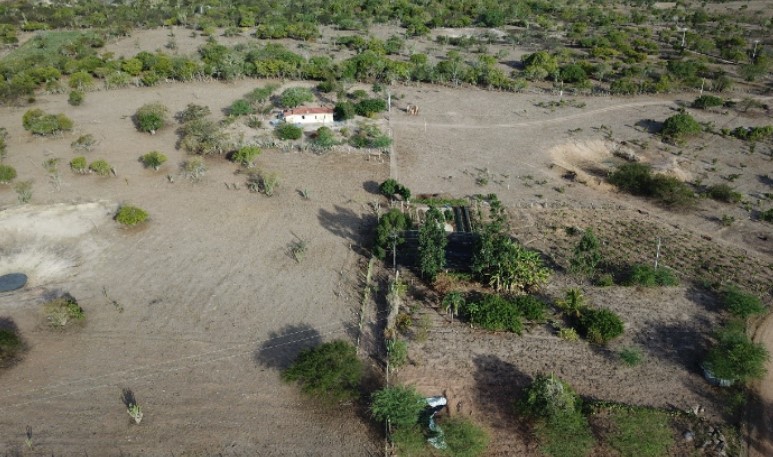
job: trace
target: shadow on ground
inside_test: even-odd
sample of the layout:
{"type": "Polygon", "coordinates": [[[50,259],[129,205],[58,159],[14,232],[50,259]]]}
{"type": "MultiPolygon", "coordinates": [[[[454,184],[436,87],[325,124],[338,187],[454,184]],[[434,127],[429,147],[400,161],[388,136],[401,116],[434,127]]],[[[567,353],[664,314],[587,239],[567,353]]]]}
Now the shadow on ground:
{"type": "Polygon", "coordinates": [[[287,325],[278,331],[271,332],[258,349],[253,353],[253,358],[256,364],[262,366],[282,370],[287,368],[296,358],[301,351],[310,347],[316,346],[322,343],[322,339],[320,333],[309,325],[304,323],[287,325]]]}

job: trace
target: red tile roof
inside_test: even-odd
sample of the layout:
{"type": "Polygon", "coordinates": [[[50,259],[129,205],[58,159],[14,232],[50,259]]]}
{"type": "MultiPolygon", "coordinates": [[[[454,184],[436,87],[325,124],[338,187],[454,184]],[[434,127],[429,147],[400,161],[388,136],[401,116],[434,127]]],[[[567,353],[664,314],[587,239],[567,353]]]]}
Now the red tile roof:
{"type": "Polygon", "coordinates": [[[282,114],[285,117],[293,115],[324,114],[333,114],[333,109],[324,107],[302,107],[299,108],[284,110],[282,114]]]}

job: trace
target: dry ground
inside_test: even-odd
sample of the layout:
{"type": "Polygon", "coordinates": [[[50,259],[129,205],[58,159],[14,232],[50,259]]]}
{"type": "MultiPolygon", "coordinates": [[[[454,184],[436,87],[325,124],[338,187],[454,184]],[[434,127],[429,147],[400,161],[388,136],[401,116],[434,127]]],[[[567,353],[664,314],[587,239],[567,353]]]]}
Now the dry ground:
{"type": "MultiPolygon", "coordinates": [[[[293,387],[280,384],[277,371],[302,343],[350,335],[357,311],[359,275],[371,217],[372,188],[390,173],[386,165],[341,152],[319,155],[265,151],[258,166],[279,173],[282,185],[274,198],[226,189],[224,183],[243,182],[233,166],[219,159],[208,160],[210,171],[201,183],[167,179],[183,158],[170,127],[153,136],[137,133],[129,118],[141,104],[159,100],[175,112],[192,102],[209,105],[215,114],[255,86],[254,80],[231,84],[196,83],[90,93],[83,107],[68,107],[65,95],[40,97],[37,105],[49,112],[65,112],[74,119],[77,131],[62,138],[33,138],[21,129],[22,107],[0,111],[0,124],[10,131],[8,163],[16,167],[21,179],[35,179],[33,206],[4,213],[0,226],[4,254],[1,274],[22,267],[32,274],[28,290],[0,296],[0,315],[16,321],[31,348],[21,363],[3,372],[0,393],[0,450],[22,449],[25,426],[32,426],[36,453],[64,455],[85,451],[92,455],[239,452],[259,451],[272,455],[369,455],[379,452],[379,433],[358,416],[308,405],[293,387]],[[49,185],[41,164],[46,157],[73,158],[69,143],[84,132],[94,134],[101,142],[88,159],[106,158],[117,169],[118,177],[75,176],[63,167],[63,186],[57,193],[49,185]],[[45,295],[61,290],[74,294],[88,315],[86,327],[62,333],[45,328],[39,305],[45,295]],[[153,218],[145,229],[121,230],[108,218],[112,210],[123,201],[145,207],[153,218]],[[147,415],[141,427],[132,426],[118,397],[125,386],[134,390],[147,415]],[[137,156],[154,149],[167,153],[171,160],[158,172],[143,170],[137,156]],[[286,252],[296,236],[309,241],[309,252],[299,265],[286,252]],[[311,201],[301,199],[298,189],[309,189],[311,201]],[[50,231],[51,224],[75,228],[50,231]]],[[[396,110],[390,116],[399,179],[418,193],[446,192],[456,196],[494,192],[513,210],[514,235],[563,264],[562,250],[573,242],[560,236],[563,225],[598,226],[600,230],[647,223],[649,232],[609,235],[608,242],[634,238],[625,248],[638,257],[647,258],[653,238],[659,235],[703,249],[710,245],[728,252],[728,269],[736,255],[743,256],[762,281],[771,281],[771,229],[734,205],[703,204],[700,209],[678,215],[598,186],[569,183],[560,176],[562,167],[592,168],[611,165],[610,144],[634,140],[649,143],[636,152],[656,164],[684,174],[708,173],[705,182],[721,182],[723,173],[741,173],[735,185],[749,195],[770,191],[759,175],[771,166],[762,144],[754,154],[742,154],[743,143],[706,136],[681,149],[657,143],[638,122],[645,119],[664,120],[676,107],[672,98],[587,99],[585,108],[567,107],[552,111],[533,105],[551,98],[532,94],[506,94],[464,89],[396,86],[397,104],[419,103],[423,115],[411,118],[396,110]],[[737,217],[732,228],[723,228],[713,219],[724,213],[737,217]]],[[[514,392],[538,371],[556,371],[585,395],[627,402],[684,408],[704,404],[711,419],[722,415],[716,393],[701,380],[693,360],[702,348],[701,333],[716,323],[713,299],[686,285],[664,291],[588,290],[591,301],[619,311],[630,328],[619,345],[640,345],[647,356],[644,366],[623,370],[612,351],[562,342],[540,327],[523,337],[484,334],[444,322],[444,317],[426,308],[434,323],[427,342],[411,347],[414,364],[399,375],[428,393],[446,392],[494,432],[493,456],[534,449],[508,414],[514,392]]],[[[696,112],[697,117],[727,126],[771,123],[766,114],[754,119],[696,112]]],[[[0,188],[0,206],[15,207],[14,191],[0,188]]],[[[560,276],[547,292],[557,297],[571,283],[560,276]]]]}

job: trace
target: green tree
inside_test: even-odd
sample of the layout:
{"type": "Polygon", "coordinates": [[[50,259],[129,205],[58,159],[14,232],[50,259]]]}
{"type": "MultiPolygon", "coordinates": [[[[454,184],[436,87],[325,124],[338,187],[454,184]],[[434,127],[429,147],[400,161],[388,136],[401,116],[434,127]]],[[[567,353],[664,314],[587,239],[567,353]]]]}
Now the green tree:
{"type": "Polygon", "coordinates": [[[247,100],[243,99],[239,99],[232,103],[228,110],[228,114],[235,117],[247,115],[253,113],[253,108],[251,104],[247,100]]]}
{"type": "Polygon", "coordinates": [[[386,387],[374,393],[371,400],[371,413],[376,420],[384,422],[388,420],[393,426],[400,427],[408,427],[417,423],[420,413],[428,406],[423,396],[416,392],[414,388],[410,386],[398,386],[386,387]]]}
{"type": "Polygon", "coordinates": [[[102,159],[98,159],[89,164],[89,170],[95,173],[100,176],[109,176],[112,170],[112,168],[108,162],[102,159]]]}
{"type": "Polygon", "coordinates": [[[142,106],[137,110],[134,116],[135,127],[140,131],[153,134],[165,125],[168,109],[163,104],[157,103],[150,103],[142,106]]]}
{"type": "Polygon", "coordinates": [[[458,315],[460,311],[464,306],[466,302],[464,295],[461,292],[456,291],[448,293],[443,297],[442,303],[444,310],[450,313],[452,321],[453,321],[454,316],[458,315]]]}
{"type": "Polygon", "coordinates": [[[334,119],[337,121],[341,121],[348,120],[354,118],[357,113],[356,108],[354,104],[348,101],[343,101],[337,103],[334,108],[334,119]]]}
{"type": "Polygon", "coordinates": [[[63,114],[47,114],[39,108],[26,111],[22,118],[22,123],[24,128],[34,134],[39,135],[52,135],[60,132],[72,130],[73,126],[73,121],[63,114]]]}
{"type": "Polygon", "coordinates": [[[140,159],[143,164],[146,168],[153,168],[154,170],[158,170],[162,164],[167,161],[167,157],[163,153],[156,151],[152,151],[143,155],[140,159]]]}
{"type": "Polygon", "coordinates": [[[323,126],[317,129],[312,140],[312,144],[317,148],[322,149],[330,149],[338,143],[335,139],[334,133],[329,127],[323,126]]]}
{"type": "Polygon", "coordinates": [[[232,161],[241,165],[249,167],[253,165],[253,162],[257,156],[261,154],[261,149],[256,146],[244,146],[235,151],[231,156],[232,161]]]}
{"type": "Polygon", "coordinates": [[[680,142],[690,136],[696,135],[702,131],[702,127],[693,117],[686,113],[680,113],[666,119],[663,124],[661,134],[664,138],[676,142],[680,142]]]}
{"type": "Polygon", "coordinates": [[[385,111],[387,108],[387,104],[385,100],[381,99],[363,99],[358,102],[355,107],[356,114],[366,117],[371,117],[375,114],[379,112],[385,111]]]}
{"type": "Polygon", "coordinates": [[[119,209],[115,216],[115,220],[120,223],[127,226],[133,226],[146,221],[149,215],[146,211],[138,207],[129,205],[122,205],[119,209]]]}
{"type": "Polygon", "coordinates": [[[545,267],[539,253],[527,250],[521,245],[512,240],[508,235],[492,231],[488,228],[481,233],[473,259],[472,271],[497,291],[503,290],[513,292],[535,289],[547,283],[550,276],[550,270],[545,267]]]}
{"type": "Polygon", "coordinates": [[[183,148],[189,152],[194,154],[203,155],[222,154],[227,148],[227,137],[216,123],[210,119],[204,118],[198,118],[185,123],[180,129],[180,143],[183,148]]]}
{"type": "Polygon", "coordinates": [[[314,96],[310,89],[302,87],[290,87],[292,88],[285,89],[280,96],[279,101],[282,107],[289,108],[293,108],[308,102],[312,102],[314,100],[314,96]]]}
{"type": "Polygon", "coordinates": [[[362,374],[362,364],[356,355],[356,348],[348,342],[338,340],[321,344],[315,347],[303,350],[298,356],[292,365],[281,374],[284,381],[298,383],[305,394],[328,401],[343,401],[352,399],[357,397],[362,374]]]}
{"type": "Polygon", "coordinates": [[[287,123],[283,123],[276,128],[275,132],[278,138],[284,140],[296,140],[301,138],[303,134],[303,129],[295,125],[287,123]]]}
{"type": "Polygon", "coordinates": [[[583,234],[582,238],[576,246],[571,261],[571,271],[575,273],[586,275],[592,277],[595,275],[596,269],[601,261],[600,244],[594,233],[592,228],[587,228],[583,234]]]}
{"type": "Polygon", "coordinates": [[[447,243],[447,238],[444,226],[444,216],[436,207],[431,206],[425,215],[425,220],[419,230],[419,269],[422,276],[428,279],[433,280],[446,264],[445,250],[447,243]]]}
{"type": "Polygon", "coordinates": [[[578,396],[569,385],[551,373],[550,375],[541,374],[537,375],[529,387],[525,389],[523,397],[519,404],[519,408],[523,414],[536,418],[552,418],[563,415],[571,414],[580,410],[580,400],[578,396]]]}
{"type": "Polygon", "coordinates": [[[618,315],[608,309],[594,308],[587,307],[581,311],[579,319],[579,325],[586,339],[597,344],[605,344],[611,340],[623,334],[624,330],[624,324],[618,315]]]}
{"type": "Polygon", "coordinates": [[[70,166],[73,172],[81,174],[84,174],[88,172],[87,159],[83,156],[79,156],[74,158],[70,162],[70,166]]]}
{"type": "Polygon", "coordinates": [[[384,259],[388,250],[392,250],[393,256],[396,256],[396,248],[404,242],[403,233],[409,226],[408,218],[399,210],[395,208],[382,215],[379,220],[376,230],[376,240],[374,249],[374,253],[379,259],[384,259]]]}

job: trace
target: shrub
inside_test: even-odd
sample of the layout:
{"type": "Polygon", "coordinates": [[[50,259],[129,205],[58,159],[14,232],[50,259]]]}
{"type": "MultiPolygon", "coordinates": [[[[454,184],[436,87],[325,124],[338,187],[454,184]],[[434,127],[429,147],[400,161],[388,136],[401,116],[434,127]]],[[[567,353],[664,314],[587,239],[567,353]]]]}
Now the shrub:
{"type": "Polygon", "coordinates": [[[69,162],[70,166],[73,171],[80,174],[84,174],[88,172],[87,159],[83,156],[79,156],[74,158],[69,162]]]}
{"type": "Polygon", "coordinates": [[[337,144],[333,131],[328,127],[322,126],[324,127],[319,127],[315,133],[312,143],[316,148],[323,149],[329,149],[337,144]]]}
{"type": "Polygon", "coordinates": [[[299,384],[303,392],[317,398],[330,401],[341,401],[356,398],[362,374],[362,365],[356,354],[356,348],[348,342],[337,340],[328,343],[324,343],[312,348],[306,349],[301,352],[291,366],[282,373],[283,380],[287,382],[295,382],[299,384]]]}
{"type": "Polygon", "coordinates": [[[245,97],[246,100],[252,103],[262,103],[268,100],[278,87],[277,85],[273,84],[268,84],[268,85],[254,89],[249,93],[245,97]]]}
{"type": "Polygon", "coordinates": [[[341,121],[348,120],[354,118],[357,113],[356,108],[354,104],[348,101],[343,101],[337,103],[334,108],[334,119],[337,121],[341,121]]]}
{"type": "Polygon", "coordinates": [[[732,130],[730,134],[739,139],[747,141],[761,141],[773,135],[773,126],[769,125],[762,127],[738,127],[732,130]]]}
{"type": "Polygon", "coordinates": [[[376,420],[383,422],[389,420],[391,424],[397,427],[409,427],[417,423],[421,413],[427,406],[425,399],[412,386],[398,386],[386,387],[374,393],[371,399],[371,413],[376,420]]]}
{"type": "Polygon", "coordinates": [[[726,286],[722,293],[722,300],[725,307],[734,315],[743,319],[753,315],[763,313],[766,309],[759,297],[745,292],[734,285],[726,286]]]}
{"type": "Polygon", "coordinates": [[[135,127],[140,131],[153,134],[165,125],[168,109],[163,104],[157,103],[152,103],[144,105],[137,110],[134,116],[135,127]]]}
{"type": "Polygon", "coordinates": [[[292,87],[283,91],[279,98],[280,105],[286,108],[293,108],[305,103],[314,101],[314,96],[310,89],[301,87],[292,87]]]}
{"type": "Polygon", "coordinates": [[[24,204],[29,203],[32,197],[33,180],[26,180],[15,183],[14,189],[17,194],[17,198],[20,204],[24,204]]]}
{"type": "Polygon", "coordinates": [[[397,339],[389,339],[387,342],[387,351],[390,370],[399,368],[407,363],[408,359],[408,346],[406,341],[397,339]]]}
{"type": "Polygon", "coordinates": [[[163,153],[156,151],[152,151],[140,157],[141,161],[146,168],[153,168],[154,170],[158,170],[162,164],[167,161],[167,157],[163,153]]]}
{"type": "Polygon", "coordinates": [[[583,234],[582,238],[576,246],[571,261],[571,271],[577,273],[592,276],[595,272],[597,267],[601,260],[600,244],[593,231],[592,228],[587,228],[583,234]]]}
{"type": "Polygon", "coordinates": [[[356,114],[366,117],[370,117],[379,112],[385,111],[387,108],[387,104],[385,100],[381,99],[366,99],[359,101],[355,107],[356,114]]]}
{"type": "Polygon", "coordinates": [[[763,345],[752,342],[746,334],[743,324],[738,322],[731,322],[715,334],[715,343],[708,353],[704,365],[716,377],[721,379],[744,382],[748,380],[762,378],[766,371],[765,364],[769,357],[768,352],[763,345]]]}
{"type": "Polygon", "coordinates": [[[611,274],[607,273],[608,274],[603,274],[599,276],[595,282],[596,285],[600,287],[610,287],[614,285],[615,283],[614,278],[611,274]]]}
{"type": "Polygon", "coordinates": [[[464,304],[462,308],[463,314],[468,318],[470,322],[488,330],[495,331],[508,331],[521,334],[523,327],[520,314],[514,305],[503,297],[497,295],[485,294],[480,301],[474,302],[471,301],[464,304]]]}
{"type": "Polygon", "coordinates": [[[221,154],[227,149],[227,138],[216,123],[209,119],[201,118],[192,120],[184,124],[179,130],[181,138],[180,145],[186,150],[191,153],[201,155],[221,154]]]}
{"type": "Polygon", "coordinates": [[[248,101],[243,99],[239,99],[232,103],[228,110],[228,114],[231,116],[242,116],[254,113],[251,105],[248,101]]]}
{"type": "Polygon", "coordinates": [[[231,160],[234,162],[244,166],[251,166],[255,158],[262,153],[260,148],[256,146],[244,146],[231,154],[231,160]]]}
{"type": "Polygon", "coordinates": [[[695,194],[687,184],[673,177],[653,174],[650,165],[638,163],[627,163],[618,167],[608,178],[609,182],[621,189],[632,194],[653,198],[666,205],[677,207],[688,207],[695,203],[695,194]]]}
{"type": "Polygon", "coordinates": [[[24,347],[24,345],[22,340],[16,329],[0,328],[0,362],[15,358],[24,347]]]}
{"type": "Polygon", "coordinates": [[[0,164],[0,183],[8,183],[17,177],[17,173],[14,167],[7,165],[0,164]]]}
{"type": "Polygon", "coordinates": [[[773,222],[773,208],[761,212],[759,218],[763,221],[769,222],[773,222]]]}
{"type": "Polygon", "coordinates": [[[611,418],[612,426],[605,437],[611,447],[619,452],[621,457],[656,457],[668,455],[668,450],[674,443],[674,432],[670,425],[670,416],[664,412],[639,408],[624,409],[620,408],[613,412],[611,418]]]}
{"type": "Polygon", "coordinates": [[[149,216],[147,212],[140,208],[128,205],[122,205],[116,213],[115,220],[120,223],[127,226],[133,226],[145,222],[149,216]]]}
{"type": "Polygon", "coordinates": [[[729,203],[735,203],[740,202],[743,197],[741,193],[735,191],[732,187],[728,185],[723,183],[723,184],[712,185],[706,189],[706,195],[715,200],[724,202],[729,203]]]}
{"type": "Polygon", "coordinates": [[[95,173],[100,176],[108,176],[111,174],[112,168],[105,160],[100,159],[92,162],[88,167],[90,171],[95,173]]]}
{"type": "Polygon", "coordinates": [[[590,342],[598,344],[605,344],[611,340],[623,334],[624,330],[624,326],[623,322],[618,315],[608,309],[586,308],[582,311],[578,321],[581,332],[590,342]]]}
{"type": "Polygon", "coordinates": [[[517,406],[521,413],[534,418],[551,418],[569,414],[576,412],[580,410],[580,399],[571,387],[552,373],[549,375],[541,374],[537,375],[530,385],[525,389],[523,398],[519,402],[517,406]]]}
{"type": "Polygon", "coordinates": [[[206,106],[194,104],[188,104],[185,109],[177,113],[176,117],[179,122],[184,123],[196,120],[201,119],[211,114],[210,108],[206,106]]]}
{"type": "Polygon", "coordinates": [[[74,321],[82,321],[85,317],[84,312],[75,299],[75,298],[68,294],[64,296],[50,301],[44,305],[44,311],[49,324],[53,327],[61,328],[74,321]]]}
{"type": "Polygon", "coordinates": [[[686,113],[680,113],[666,119],[663,124],[661,135],[666,139],[679,142],[685,139],[686,137],[696,135],[702,131],[702,127],[693,117],[686,113]]]}
{"type": "Polygon", "coordinates": [[[404,200],[408,200],[411,196],[411,190],[401,184],[395,180],[390,178],[382,182],[379,186],[379,192],[383,195],[391,199],[396,195],[400,195],[404,200]]]}
{"type": "Polygon", "coordinates": [[[489,435],[481,428],[468,419],[464,418],[455,417],[444,421],[440,424],[445,440],[447,447],[444,451],[444,454],[454,457],[476,457],[484,453],[489,443],[489,435]]]}
{"type": "Polygon", "coordinates": [[[627,347],[622,349],[619,353],[620,358],[626,365],[631,366],[635,366],[641,363],[643,359],[643,356],[640,350],[636,348],[627,347]]]}
{"type": "Polygon", "coordinates": [[[89,134],[79,136],[76,140],[71,143],[71,147],[75,150],[82,151],[91,151],[96,144],[96,140],[93,135],[89,134]]]}
{"type": "Polygon", "coordinates": [[[692,104],[692,108],[704,109],[721,106],[725,103],[722,98],[710,95],[702,95],[694,100],[692,104]]]}
{"type": "Polygon", "coordinates": [[[73,126],[73,121],[63,114],[47,114],[43,111],[39,109],[31,109],[24,114],[22,120],[24,129],[36,135],[50,135],[64,131],[72,130],[73,126]]]}
{"type": "Polygon", "coordinates": [[[194,182],[199,181],[206,172],[207,171],[206,166],[204,162],[201,157],[195,157],[185,161],[181,165],[181,171],[184,176],[194,182]]]}
{"type": "Polygon", "coordinates": [[[300,127],[293,125],[294,124],[283,123],[276,128],[276,134],[279,139],[286,140],[296,140],[301,138],[303,134],[303,129],[300,127]]]}
{"type": "Polygon", "coordinates": [[[545,321],[547,306],[544,302],[533,296],[529,295],[521,295],[513,298],[512,302],[513,304],[520,314],[530,321],[545,321]]]}
{"type": "Polygon", "coordinates": [[[574,328],[569,327],[567,328],[562,328],[558,330],[558,335],[561,339],[572,342],[579,340],[579,336],[574,328]]]}
{"type": "Polygon", "coordinates": [[[74,90],[69,93],[68,102],[70,105],[75,106],[80,106],[83,102],[85,98],[85,96],[84,92],[76,90],[74,90]]]}
{"type": "Polygon", "coordinates": [[[632,267],[624,285],[633,286],[642,286],[646,287],[665,286],[677,286],[678,280],[671,270],[667,268],[655,268],[649,265],[636,264],[632,267]]]}

